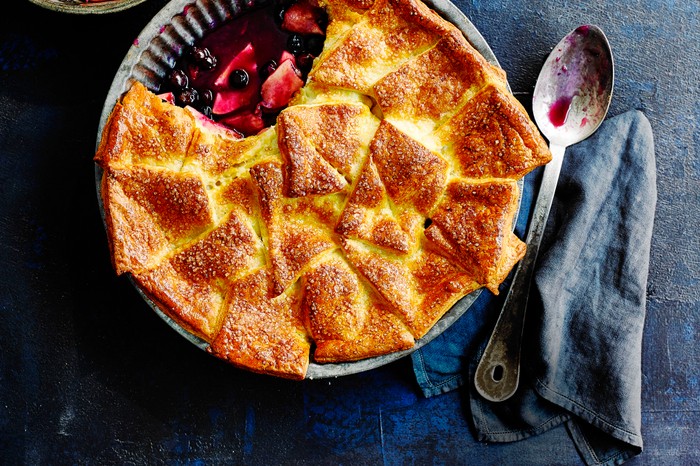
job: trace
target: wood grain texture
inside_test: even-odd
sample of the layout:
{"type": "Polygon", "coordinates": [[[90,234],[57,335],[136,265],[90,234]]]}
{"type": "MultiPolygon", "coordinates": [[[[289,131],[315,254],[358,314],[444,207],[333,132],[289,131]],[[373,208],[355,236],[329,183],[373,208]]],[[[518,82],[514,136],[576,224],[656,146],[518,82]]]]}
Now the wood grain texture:
{"type": "MultiPolygon", "coordinates": [[[[49,12],[27,2],[18,2],[0,20],[0,348],[0,464],[120,463],[383,464],[469,463],[474,464],[580,464],[579,458],[563,427],[523,442],[490,446],[474,441],[460,391],[425,400],[419,395],[408,359],[364,374],[324,381],[290,382],[238,371],[197,350],[160,321],[125,279],[115,278],[110,266],[105,236],[97,208],[92,163],[97,122],[114,71],[141,28],[165,4],[165,0],[150,0],[128,11],[100,17],[77,17],[49,12]]],[[[645,451],[629,465],[698,464],[697,432],[700,427],[700,237],[700,75],[696,72],[700,51],[700,8],[697,3],[667,0],[576,2],[509,0],[474,0],[456,2],[487,39],[508,75],[513,91],[527,106],[539,68],[551,48],[562,36],[582,23],[598,24],[609,37],[616,60],[616,86],[610,115],[636,108],[648,115],[655,133],[658,176],[658,199],[648,287],[648,307],[644,338],[642,419],[645,451]]]]}

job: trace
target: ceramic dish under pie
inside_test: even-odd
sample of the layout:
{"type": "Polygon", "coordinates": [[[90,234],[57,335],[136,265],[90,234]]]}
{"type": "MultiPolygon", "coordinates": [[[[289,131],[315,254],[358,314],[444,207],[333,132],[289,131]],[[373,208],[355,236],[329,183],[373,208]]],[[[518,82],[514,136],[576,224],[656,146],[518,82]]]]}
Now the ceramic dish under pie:
{"type": "MultiPolygon", "coordinates": [[[[524,244],[511,232],[519,201],[518,179],[551,159],[545,143],[522,107],[509,92],[503,71],[488,62],[455,27],[418,0],[325,0],[320,3],[329,15],[327,38],[304,86],[277,118],[276,125],[244,139],[192,111],[163,102],[154,93],[183,50],[219,24],[243,12],[244,5],[228,1],[172,2],[153,20],[126,57],[106,102],[96,159],[98,186],[116,272],[128,274],[153,308],[199,347],[243,369],[289,378],[336,376],[363,370],[393,361],[431,340],[463,312],[483,286],[494,292],[524,253],[524,244]]],[[[433,5],[457,23],[472,41],[488,52],[482,39],[450,3],[433,5]]]]}

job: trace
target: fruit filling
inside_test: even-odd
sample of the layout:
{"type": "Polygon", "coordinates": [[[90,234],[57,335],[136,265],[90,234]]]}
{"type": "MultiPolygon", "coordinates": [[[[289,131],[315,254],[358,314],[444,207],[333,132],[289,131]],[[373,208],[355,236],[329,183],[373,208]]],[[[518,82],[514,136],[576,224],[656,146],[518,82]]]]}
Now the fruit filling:
{"type": "Polygon", "coordinates": [[[188,48],[163,82],[161,98],[176,105],[192,107],[207,117],[236,131],[243,136],[253,135],[274,123],[279,112],[285,108],[296,91],[302,87],[315,59],[323,49],[327,19],[325,11],[306,0],[270,6],[248,12],[225,23],[207,35],[198,43],[188,48]]]}

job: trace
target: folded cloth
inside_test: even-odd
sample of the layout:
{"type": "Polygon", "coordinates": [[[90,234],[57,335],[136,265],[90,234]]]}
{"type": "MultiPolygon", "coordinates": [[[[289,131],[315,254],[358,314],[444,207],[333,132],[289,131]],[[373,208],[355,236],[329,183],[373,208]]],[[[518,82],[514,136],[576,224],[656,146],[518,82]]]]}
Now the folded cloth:
{"type": "MultiPolygon", "coordinates": [[[[557,189],[543,238],[528,307],[523,349],[520,387],[513,397],[501,403],[489,402],[478,395],[473,383],[474,372],[503,302],[508,283],[504,283],[499,297],[484,291],[465,315],[436,339],[413,354],[414,373],[425,396],[432,396],[464,385],[468,386],[471,414],[479,441],[506,442],[523,439],[564,423],[584,461],[591,466],[619,464],[642,451],[641,422],[641,345],[646,306],[646,286],[656,195],[655,162],[651,127],[642,112],[632,111],[606,121],[592,137],[567,149],[557,189]]],[[[535,175],[526,177],[524,198],[516,232],[524,238],[523,224],[531,205],[535,175]]]]}

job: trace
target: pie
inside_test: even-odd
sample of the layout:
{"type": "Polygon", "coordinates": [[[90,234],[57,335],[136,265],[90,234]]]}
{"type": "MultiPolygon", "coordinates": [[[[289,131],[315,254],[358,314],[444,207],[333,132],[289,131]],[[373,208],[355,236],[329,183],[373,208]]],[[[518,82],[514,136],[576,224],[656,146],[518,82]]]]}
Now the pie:
{"type": "Polygon", "coordinates": [[[329,17],[327,39],[304,84],[273,126],[245,139],[192,110],[167,104],[137,81],[115,106],[106,125],[95,158],[102,170],[101,192],[112,259],[117,274],[128,274],[158,307],[188,331],[209,343],[208,352],[243,369],[287,378],[304,379],[310,360],[319,363],[348,362],[409,349],[461,298],[482,286],[495,293],[526,247],[512,232],[519,196],[517,180],[552,158],[544,141],[519,102],[508,92],[504,72],[488,63],[453,26],[417,0],[320,0],[329,17]]]}

